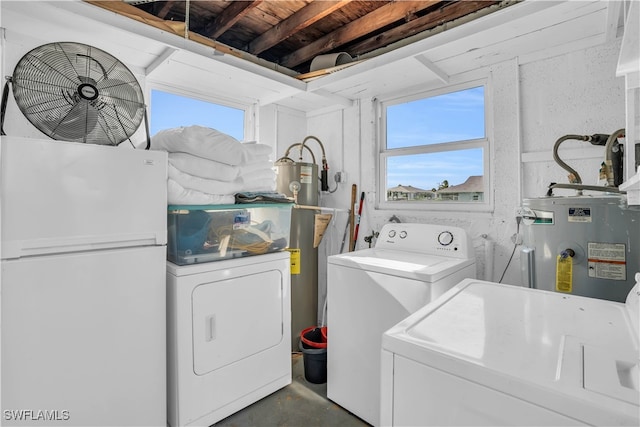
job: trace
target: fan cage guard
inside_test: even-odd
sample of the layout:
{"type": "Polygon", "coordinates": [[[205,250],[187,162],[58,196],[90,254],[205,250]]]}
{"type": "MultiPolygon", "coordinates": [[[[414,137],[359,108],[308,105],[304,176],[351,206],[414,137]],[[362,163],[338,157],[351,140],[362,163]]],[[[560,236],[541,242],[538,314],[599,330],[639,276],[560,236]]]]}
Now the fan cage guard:
{"type": "Polygon", "coordinates": [[[103,145],[117,145],[131,137],[139,127],[146,114],[143,93],[135,77],[127,67],[111,55],[95,47],[75,42],[57,42],[39,46],[23,56],[16,66],[11,80],[16,103],[27,119],[39,130],[53,139],[103,145]]]}

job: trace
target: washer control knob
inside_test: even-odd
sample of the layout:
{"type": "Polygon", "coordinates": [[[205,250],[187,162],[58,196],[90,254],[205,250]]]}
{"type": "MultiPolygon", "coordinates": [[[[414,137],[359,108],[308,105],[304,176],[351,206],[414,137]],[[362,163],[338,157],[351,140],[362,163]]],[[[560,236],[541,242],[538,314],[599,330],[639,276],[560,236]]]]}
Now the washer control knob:
{"type": "Polygon", "coordinates": [[[443,246],[447,246],[451,244],[453,242],[454,238],[452,233],[448,231],[444,231],[439,234],[438,238],[438,242],[443,246]]]}
{"type": "Polygon", "coordinates": [[[390,230],[387,237],[392,238],[396,236],[396,231],[394,230],[390,230]]]}
{"type": "Polygon", "coordinates": [[[403,230],[403,231],[400,232],[399,236],[401,239],[405,239],[407,236],[407,232],[403,230]]]}

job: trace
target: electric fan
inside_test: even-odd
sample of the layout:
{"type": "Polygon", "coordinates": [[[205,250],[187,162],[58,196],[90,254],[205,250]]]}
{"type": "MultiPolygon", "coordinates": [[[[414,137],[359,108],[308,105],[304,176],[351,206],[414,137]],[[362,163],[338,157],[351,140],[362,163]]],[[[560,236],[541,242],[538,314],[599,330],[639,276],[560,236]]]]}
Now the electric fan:
{"type": "MultiPolygon", "coordinates": [[[[147,150],[150,142],[143,93],[135,77],[127,67],[111,55],[95,47],[75,42],[56,42],[37,47],[22,57],[16,66],[13,75],[7,78],[7,83],[12,83],[14,97],[19,108],[30,122],[43,133],[54,139],[59,140],[105,145],[117,145],[129,138],[138,129],[144,117],[147,134],[147,150]]],[[[5,84],[2,103],[2,123],[6,107],[7,88],[5,84]]]]}

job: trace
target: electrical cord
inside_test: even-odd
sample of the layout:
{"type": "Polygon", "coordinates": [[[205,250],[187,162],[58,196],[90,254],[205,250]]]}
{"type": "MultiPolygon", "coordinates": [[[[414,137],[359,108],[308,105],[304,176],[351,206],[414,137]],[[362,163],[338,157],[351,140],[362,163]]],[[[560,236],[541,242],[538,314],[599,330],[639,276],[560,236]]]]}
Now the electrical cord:
{"type": "Polygon", "coordinates": [[[502,279],[503,280],[507,270],[513,258],[518,245],[517,234],[518,236],[519,230],[519,229],[522,217],[518,216],[519,217],[516,217],[517,226],[516,233],[516,238],[514,243],[514,247],[506,266],[504,270],[498,283],[502,283],[502,279]]]}
{"type": "MultiPolygon", "coordinates": [[[[330,189],[326,191],[329,193],[333,193],[337,191],[339,186],[339,184],[336,180],[335,184],[336,184],[334,189],[332,190],[330,189]]],[[[318,179],[321,183],[321,179],[320,177],[318,179]]]]}
{"type": "Polygon", "coordinates": [[[4,128],[4,124],[7,104],[9,88],[9,83],[11,82],[11,78],[8,77],[3,88],[1,101],[0,112],[0,135],[6,135],[4,128]]]}

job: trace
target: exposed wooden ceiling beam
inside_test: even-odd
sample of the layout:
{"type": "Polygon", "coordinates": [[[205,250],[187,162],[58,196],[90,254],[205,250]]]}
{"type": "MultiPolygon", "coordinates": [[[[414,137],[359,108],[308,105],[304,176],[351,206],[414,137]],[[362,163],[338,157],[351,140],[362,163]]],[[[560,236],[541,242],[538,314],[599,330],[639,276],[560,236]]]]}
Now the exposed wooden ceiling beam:
{"type": "Polygon", "coordinates": [[[439,2],[435,0],[428,0],[426,1],[400,1],[387,4],[360,18],[353,21],[309,44],[282,58],[281,65],[291,68],[304,62],[317,55],[345,44],[352,40],[370,33],[383,26],[387,25],[404,18],[416,12],[427,8],[439,2]]]}
{"type": "Polygon", "coordinates": [[[166,2],[158,13],[157,16],[162,19],[165,19],[166,15],[169,13],[173,6],[176,2],[176,0],[171,0],[166,2]]]}
{"type": "Polygon", "coordinates": [[[338,1],[314,1],[298,11],[285,20],[279,23],[252,41],[247,46],[247,51],[256,55],[266,50],[316,22],[347,4],[352,0],[340,0],[338,1]]]}
{"type": "Polygon", "coordinates": [[[252,9],[264,1],[262,0],[254,0],[250,1],[238,0],[234,0],[220,13],[212,23],[206,25],[204,31],[204,35],[215,40],[216,39],[230,28],[243,17],[252,9]]]}
{"type": "Polygon", "coordinates": [[[377,49],[435,27],[444,23],[448,22],[498,3],[500,3],[500,0],[490,1],[484,0],[470,1],[466,1],[454,2],[447,5],[422,16],[377,35],[350,46],[349,50],[354,57],[377,49]]]}

